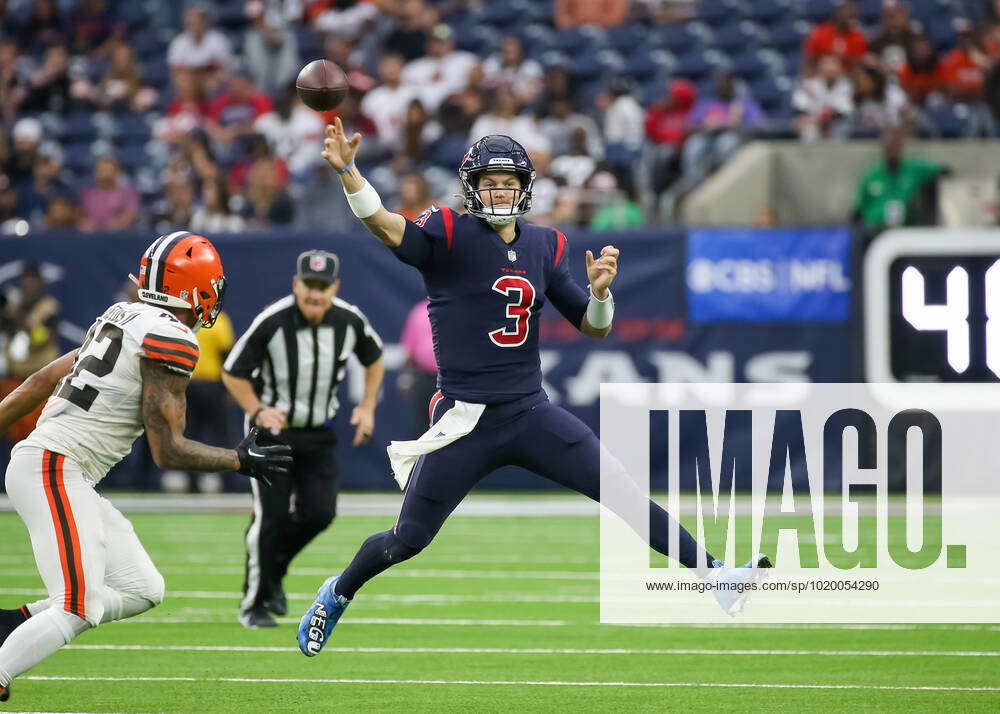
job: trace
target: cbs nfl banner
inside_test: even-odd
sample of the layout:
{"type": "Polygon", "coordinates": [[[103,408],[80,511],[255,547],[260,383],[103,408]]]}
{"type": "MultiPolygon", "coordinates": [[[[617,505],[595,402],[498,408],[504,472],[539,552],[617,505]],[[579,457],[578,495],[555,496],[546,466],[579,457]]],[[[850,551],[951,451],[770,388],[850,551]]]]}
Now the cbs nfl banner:
{"type": "Polygon", "coordinates": [[[686,277],[689,317],[693,322],[768,322],[825,323],[847,321],[850,309],[850,257],[852,234],[848,228],[793,228],[767,229],[745,228],[705,228],[689,231],[687,239],[686,277]]]}
{"type": "Polygon", "coordinates": [[[653,384],[601,385],[601,620],[610,623],[683,623],[729,621],[715,601],[732,597],[731,585],[750,598],[739,615],[740,622],[854,623],[877,622],[996,622],[1000,616],[1000,548],[1000,479],[996,478],[1000,441],[996,438],[1000,385],[981,385],[992,393],[993,410],[983,411],[953,397],[953,384],[653,384]],[[646,543],[666,540],[670,552],[677,553],[681,529],[671,520],[665,533],[651,533],[649,497],[667,509],[701,545],[701,564],[716,558],[731,566],[757,561],[762,553],[772,566],[738,580],[712,576],[714,568],[688,569],[652,550],[646,543]],[[666,488],[651,482],[650,451],[667,448],[666,488]],[[737,493],[736,480],[751,484],[750,490],[737,493]],[[694,491],[680,489],[683,482],[694,482],[694,491]],[[652,429],[654,414],[662,417],[652,429]]]}

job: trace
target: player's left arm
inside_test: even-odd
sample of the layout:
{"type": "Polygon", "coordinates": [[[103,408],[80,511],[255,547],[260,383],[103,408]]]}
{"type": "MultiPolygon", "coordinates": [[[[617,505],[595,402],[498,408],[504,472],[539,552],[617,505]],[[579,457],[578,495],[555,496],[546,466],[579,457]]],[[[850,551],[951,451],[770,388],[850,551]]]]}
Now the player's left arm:
{"type": "Polygon", "coordinates": [[[581,332],[587,336],[602,339],[610,333],[614,306],[609,289],[617,274],[617,261],[620,251],[614,247],[609,245],[602,248],[600,255],[596,260],[590,250],[586,251],[586,261],[588,278],[590,285],[590,297],[586,311],[580,325],[581,332]]]}
{"type": "Polygon", "coordinates": [[[585,335],[598,339],[604,338],[610,333],[614,307],[609,287],[617,272],[618,249],[611,246],[604,246],[600,257],[595,260],[591,251],[586,252],[587,268],[590,292],[583,290],[570,274],[568,264],[568,249],[557,250],[558,260],[546,291],[546,295],[561,314],[585,335]]]}
{"type": "Polygon", "coordinates": [[[357,426],[352,445],[357,446],[368,442],[373,433],[375,424],[375,411],[378,395],[385,375],[384,356],[379,356],[375,361],[364,368],[364,393],[362,399],[354,409],[349,424],[357,426]]]}
{"type": "Polygon", "coordinates": [[[159,468],[170,469],[215,472],[240,470],[240,458],[235,450],[209,446],[186,438],[182,435],[186,425],[186,392],[189,376],[169,369],[157,361],[145,358],[140,360],[140,370],[143,384],[141,408],[142,418],[153,457],[159,468]]]}
{"type": "Polygon", "coordinates": [[[366,318],[358,311],[355,328],[358,336],[354,351],[355,355],[364,367],[364,395],[352,413],[350,424],[357,427],[352,446],[358,446],[367,442],[373,434],[375,423],[375,410],[385,371],[382,340],[366,318]]]}
{"type": "Polygon", "coordinates": [[[31,375],[13,391],[0,401],[0,435],[5,434],[14,423],[36,409],[50,396],[60,381],[71,372],[78,350],[74,350],[51,362],[31,375]]]}

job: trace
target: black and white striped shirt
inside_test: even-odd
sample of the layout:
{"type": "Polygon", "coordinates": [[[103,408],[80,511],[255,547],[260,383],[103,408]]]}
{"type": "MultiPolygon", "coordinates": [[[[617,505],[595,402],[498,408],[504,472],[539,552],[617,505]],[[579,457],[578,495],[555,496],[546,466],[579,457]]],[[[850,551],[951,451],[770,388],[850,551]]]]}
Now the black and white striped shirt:
{"type": "Polygon", "coordinates": [[[264,405],[287,410],[289,428],[316,428],[333,418],[339,406],[336,390],[345,373],[347,359],[352,352],[366,368],[382,355],[382,341],[362,312],[355,306],[335,297],[322,322],[315,326],[309,324],[298,309],[294,296],[289,295],[268,306],[258,314],[248,329],[235,344],[224,365],[225,371],[234,376],[251,380],[258,396],[264,405]]]}

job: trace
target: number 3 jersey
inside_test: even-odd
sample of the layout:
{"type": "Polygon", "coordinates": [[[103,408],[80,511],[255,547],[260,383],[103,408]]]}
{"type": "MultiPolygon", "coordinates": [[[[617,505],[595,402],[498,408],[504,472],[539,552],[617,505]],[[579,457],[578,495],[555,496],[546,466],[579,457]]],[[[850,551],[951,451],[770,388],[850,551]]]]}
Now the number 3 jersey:
{"type": "Polygon", "coordinates": [[[150,359],[177,373],[189,376],[195,367],[199,353],[198,343],[193,331],[164,309],[141,302],[112,304],[92,325],[74,363],[72,372],[64,377],[46,403],[35,430],[20,444],[40,447],[66,456],[78,464],[94,485],[101,480],[114,465],[130,451],[133,443],[143,430],[141,409],[142,385],[139,359],[150,359]]]}
{"type": "Polygon", "coordinates": [[[567,239],[557,230],[516,220],[516,239],[506,244],[486,221],[469,214],[456,214],[447,208],[432,206],[406,225],[401,245],[392,250],[399,259],[421,270],[428,293],[430,318],[439,373],[439,387],[448,398],[477,403],[496,404],[536,393],[541,389],[542,378],[539,354],[539,314],[547,297],[569,322],[578,328],[586,311],[588,295],[570,276],[567,239]]]}

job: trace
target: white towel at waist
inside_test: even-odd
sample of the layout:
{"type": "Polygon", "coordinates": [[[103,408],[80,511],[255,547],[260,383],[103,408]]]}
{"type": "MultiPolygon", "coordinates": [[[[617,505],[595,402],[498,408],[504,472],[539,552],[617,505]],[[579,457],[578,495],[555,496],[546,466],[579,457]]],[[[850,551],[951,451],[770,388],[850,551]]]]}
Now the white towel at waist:
{"type": "Polygon", "coordinates": [[[460,438],[468,434],[474,429],[484,410],[486,405],[455,401],[454,406],[447,410],[435,424],[416,440],[402,441],[392,441],[387,448],[387,452],[395,479],[404,491],[414,465],[420,456],[428,454],[450,444],[460,438]]]}

